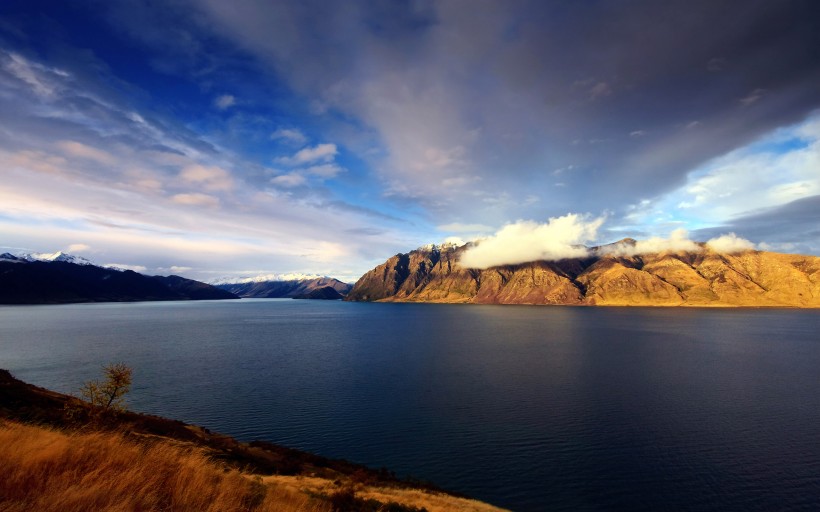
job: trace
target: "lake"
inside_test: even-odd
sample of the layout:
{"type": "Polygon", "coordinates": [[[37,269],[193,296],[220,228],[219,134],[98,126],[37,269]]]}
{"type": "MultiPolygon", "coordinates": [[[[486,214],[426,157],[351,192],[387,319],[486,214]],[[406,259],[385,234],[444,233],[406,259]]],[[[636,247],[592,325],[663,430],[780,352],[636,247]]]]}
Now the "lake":
{"type": "Polygon", "coordinates": [[[246,440],[263,439],[432,481],[437,485],[516,510],[817,510],[820,495],[820,312],[783,309],[679,309],[386,304],[244,299],[240,301],[127,303],[0,307],[0,365],[25,381],[64,392],[75,392],[84,380],[99,377],[102,363],[123,360],[135,369],[129,407],[134,410],[180,419],[246,440]]]}

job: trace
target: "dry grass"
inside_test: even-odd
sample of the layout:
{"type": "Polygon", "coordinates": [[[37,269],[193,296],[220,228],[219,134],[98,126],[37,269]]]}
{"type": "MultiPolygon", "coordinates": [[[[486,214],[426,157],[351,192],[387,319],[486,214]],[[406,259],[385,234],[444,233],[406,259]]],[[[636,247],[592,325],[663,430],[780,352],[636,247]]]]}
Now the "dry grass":
{"type": "Polygon", "coordinates": [[[328,504],[291,488],[263,483],[208,459],[200,449],[159,441],[136,441],[118,433],[104,432],[64,432],[0,420],[0,511],[11,512],[36,510],[45,512],[116,511],[289,511],[329,512],[328,504]]]}
{"type": "MultiPolygon", "coordinates": [[[[373,499],[383,503],[395,503],[408,507],[415,507],[419,509],[425,509],[429,512],[505,512],[505,510],[482,502],[465,498],[461,498],[442,493],[418,489],[413,489],[364,485],[351,482],[344,482],[343,486],[348,486],[354,490],[356,497],[366,500],[373,499]]],[[[289,489],[296,493],[305,492],[315,495],[331,495],[340,490],[339,482],[334,482],[327,479],[302,476],[294,476],[274,475],[263,477],[264,483],[273,484],[280,488],[289,489]]]]}

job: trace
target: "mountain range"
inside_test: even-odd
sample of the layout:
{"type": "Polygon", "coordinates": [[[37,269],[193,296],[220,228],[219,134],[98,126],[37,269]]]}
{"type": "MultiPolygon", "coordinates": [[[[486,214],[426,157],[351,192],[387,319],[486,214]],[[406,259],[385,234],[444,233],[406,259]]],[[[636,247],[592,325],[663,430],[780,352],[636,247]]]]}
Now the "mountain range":
{"type": "Polygon", "coordinates": [[[404,254],[397,254],[361,277],[345,299],[351,301],[427,302],[456,303],[640,306],[753,306],[820,307],[820,257],[749,250],[728,254],[717,252],[704,244],[697,244],[698,250],[661,252],[629,255],[636,242],[630,238],[613,244],[589,249],[586,257],[496,266],[485,269],[465,268],[458,261],[471,246],[426,246],[404,254]]]}
{"type": "Polygon", "coordinates": [[[351,284],[345,283],[333,278],[325,277],[318,277],[309,279],[253,281],[217,284],[216,287],[244,298],[283,298],[336,300],[344,298],[352,288],[351,284]]]}
{"type": "Polygon", "coordinates": [[[85,259],[60,253],[44,258],[40,255],[29,255],[17,256],[5,253],[0,255],[0,304],[47,304],[89,302],[109,302],[237,299],[236,295],[204,283],[176,276],[146,276],[133,271],[97,266],[85,259]]]}

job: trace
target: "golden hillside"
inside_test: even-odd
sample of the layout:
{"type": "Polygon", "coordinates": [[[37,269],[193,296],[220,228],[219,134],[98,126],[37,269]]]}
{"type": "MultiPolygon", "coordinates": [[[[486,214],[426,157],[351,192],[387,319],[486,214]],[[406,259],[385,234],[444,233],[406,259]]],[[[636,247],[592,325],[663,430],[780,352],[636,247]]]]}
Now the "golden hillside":
{"type": "Polygon", "coordinates": [[[605,251],[592,251],[592,256],[582,259],[568,259],[555,262],[541,261],[479,269],[463,268],[458,260],[467,247],[425,248],[392,257],[360,278],[346,300],[507,304],[528,304],[674,306],[820,307],[820,257],[750,250],[733,254],[720,254],[703,245],[698,252],[668,252],[628,256],[607,255],[605,251]]]}

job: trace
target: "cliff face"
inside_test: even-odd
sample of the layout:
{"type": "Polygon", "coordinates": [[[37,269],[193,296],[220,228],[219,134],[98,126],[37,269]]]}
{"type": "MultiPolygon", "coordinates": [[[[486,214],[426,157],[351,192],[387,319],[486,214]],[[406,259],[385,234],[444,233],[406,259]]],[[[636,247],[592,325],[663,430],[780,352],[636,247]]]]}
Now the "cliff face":
{"type": "Polygon", "coordinates": [[[666,252],[625,257],[605,255],[604,251],[591,251],[597,256],[553,262],[541,261],[482,269],[466,269],[457,262],[467,247],[429,247],[392,257],[360,278],[345,300],[507,304],[716,306],[767,306],[820,307],[820,261],[818,257],[755,251],[747,251],[735,254],[719,254],[706,247],[697,252],[666,252]]]}

